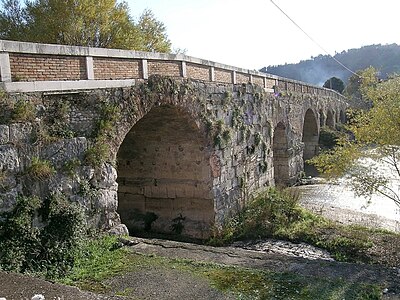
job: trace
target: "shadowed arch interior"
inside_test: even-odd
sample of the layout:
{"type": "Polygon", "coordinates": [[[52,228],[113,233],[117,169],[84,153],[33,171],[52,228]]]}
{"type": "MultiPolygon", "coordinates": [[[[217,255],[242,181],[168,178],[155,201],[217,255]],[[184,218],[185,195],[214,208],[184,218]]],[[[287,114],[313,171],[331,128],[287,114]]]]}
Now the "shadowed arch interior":
{"type": "Polygon", "coordinates": [[[345,122],[346,124],[346,115],[344,111],[342,109],[340,112],[340,122],[344,124],[345,122]]]}
{"type": "Polygon", "coordinates": [[[131,231],[142,229],[163,232],[182,231],[183,234],[195,237],[204,237],[209,231],[209,226],[214,222],[214,209],[211,188],[211,175],[209,163],[209,152],[205,138],[189,115],[176,107],[168,106],[159,106],[154,108],[135,124],[126,136],[117,154],[118,166],[118,190],[119,204],[118,211],[121,217],[121,221],[126,224],[131,231]]]}
{"type": "Polygon", "coordinates": [[[326,126],[328,126],[328,127],[333,129],[335,126],[335,121],[333,112],[330,110],[328,110],[327,113],[326,122],[326,126]]]}
{"type": "Polygon", "coordinates": [[[280,121],[275,128],[274,132],[273,143],[273,153],[274,175],[275,185],[287,185],[289,181],[289,162],[288,145],[287,138],[286,129],[285,125],[280,121]]]}
{"type": "Polygon", "coordinates": [[[303,156],[303,160],[305,161],[313,157],[318,154],[318,144],[319,138],[317,122],[314,112],[309,108],[306,112],[304,119],[303,128],[302,141],[304,144],[303,156]]]}

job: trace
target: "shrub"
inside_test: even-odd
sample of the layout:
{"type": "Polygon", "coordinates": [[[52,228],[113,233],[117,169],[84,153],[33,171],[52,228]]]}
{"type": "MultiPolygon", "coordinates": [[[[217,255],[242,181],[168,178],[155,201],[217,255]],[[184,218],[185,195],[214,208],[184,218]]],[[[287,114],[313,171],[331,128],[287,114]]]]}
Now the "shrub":
{"type": "Polygon", "coordinates": [[[110,159],[110,149],[109,145],[105,142],[99,141],[97,141],[94,145],[87,150],[85,154],[85,162],[91,166],[95,167],[99,167],[100,166],[105,162],[110,159]]]}
{"type": "Polygon", "coordinates": [[[20,122],[31,122],[35,120],[36,115],[36,111],[35,107],[31,102],[22,100],[18,100],[15,104],[12,112],[12,116],[11,117],[13,121],[20,122]]]}
{"type": "Polygon", "coordinates": [[[31,164],[31,165],[27,170],[27,175],[31,177],[32,179],[40,181],[43,181],[50,178],[51,177],[56,173],[56,171],[49,161],[45,160],[42,160],[37,157],[33,157],[31,164]]]}
{"type": "Polygon", "coordinates": [[[210,244],[219,245],[227,244],[235,240],[253,239],[262,238],[275,238],[287,240],[294,242],[306,242],[312,245],[326,249],[338,260],[345,261],[355,261],[370,262],[371,258],[367,255],[367,251],[373,244],[369,238],[370,230],[338,225],[322,217],[316,215],[302,208],[298,204],[298,196],[291,193],[290,190],[278,191],[274,189],[270,189],[264,193],[260,194],[241,211],[226,222],[221,230],[216,231],[213,236],[209,241],[210,244]]]}
{"type": "Polygon", "coordinates": [[[18,196],[16,205],[13,210],[0,215],[0,268],[4,270],[9,270],[20,272],[38,273],[48,278],[56,278],[64,275],[73,267],[75,254],[78,249],[85,230],[83,214],[82,210],[76,205],[71,203],[62,195],[54,195],[43,201],[36,197],[32,197],[18,196]],[[39,227],[33,225],[38,218],[39,212],[42,218],[43,226],[39,227]]]}

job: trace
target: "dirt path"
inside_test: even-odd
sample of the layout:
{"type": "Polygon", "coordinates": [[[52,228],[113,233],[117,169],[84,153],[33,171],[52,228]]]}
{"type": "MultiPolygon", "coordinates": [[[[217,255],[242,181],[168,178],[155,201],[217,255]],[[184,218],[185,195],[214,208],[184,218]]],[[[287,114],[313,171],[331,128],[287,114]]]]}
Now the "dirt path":
{"type": "MultiPolygon", "coordinates": [[[[314,251],[306,246],[292,245],[282,245],[280,241],[278,246],[272,243],[263,244],[257,249],[264,249],[264,252],[234,247],[226,247],[220,248],[170,241],[151,239],[132,238],[128,247],[132,252],[148,255],[157,255],[170,258],[178,258],[229,265],[240,266],[280,272],[293,272],[302,276],[317,276],[335,279],[340,278],[349,282],[362,282],[379,283],[386,287],[391,294],[384,295],[384,299],[400,299],[400,270],[396,268],[388,268],[380,266],[333,262],[324,252],[320,258],[311,253],[311,259],[302,257],[304,253],[314,251]],[[296,247],[304,250],[298,251],[292,250],[296,247]]],[[[129,273],[107,280],[106,284],[111,290],[110,294],[120,291],[125,291],[131,295],[133,290],[135,297],[112,296],[96,295],[80,291],[76,288],[51,283],[25,276],[0,272],[0,298],[4,297],[8,300],[30,299],[35,294],[43,294],[46,300],[51,299],[177,299],[236,299],[232,295],[224,294],[212,287],[208,281],[195,277],[188,272],[170,269],[148,267],[136,272],[129,273]]]]}

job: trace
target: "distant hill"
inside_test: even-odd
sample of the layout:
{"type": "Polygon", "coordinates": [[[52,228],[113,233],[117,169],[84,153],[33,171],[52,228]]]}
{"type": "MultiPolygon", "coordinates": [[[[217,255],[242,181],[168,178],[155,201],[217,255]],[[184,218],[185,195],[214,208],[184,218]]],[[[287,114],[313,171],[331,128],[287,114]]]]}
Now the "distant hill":
{"type": "MultiPolygon", "coordinates": [[[[347,84],[348,79],[352,74],[337,63],[329,55],[320,55],[307,60],[301,61],[296,64],[289,64],[264,67],[260,71],[284,77],[302,81],[317,85],[322,86],[325,81],[333,76],[342,79],[347,84]]],[[[384,78],[389,74],[400,73],[400,46],[396,44],[384,45],[376,45],[365,46],[358,49],[352,49],[335,54],[334,57],[350,69],[356,71],[372,66],[376,68],[380,73],[380,77],[384,78]]]]}

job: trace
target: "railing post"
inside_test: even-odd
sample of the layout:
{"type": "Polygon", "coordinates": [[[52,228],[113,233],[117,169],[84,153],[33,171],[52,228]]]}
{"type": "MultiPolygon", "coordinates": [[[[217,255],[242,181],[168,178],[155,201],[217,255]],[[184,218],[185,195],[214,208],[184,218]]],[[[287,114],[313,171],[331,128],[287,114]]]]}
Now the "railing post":
{"type": "Polygon", "coordinates": [[[181,63],[181,77],[186,78],[187,76],[187,72],[186,63],[187,62],[183,61],[181,63]]]}
{"type": "Polygon", "coordinates": [[[236,71],[232,71],[232,84],[236,84],[237,83],[236,76],[236,71]]]}
{"type": "Polygon", "coordinates": [[[0,82],[11,82],[12,80],[11,71],[9,54],[7,53],[0,53],[0,82]]]}
{"type": "Polygon", "coordinates": [[[142,59],[142,65],[143,79],[148,79],[149,75],[148,77],[148,66],[147,61],[146,59],[142,59]]]}
{"type": "Polygon", "coordinates": [[[215,69],[212,65],[209,70],[209,78],[211,82],[214,82],[215,80],[215,69]]]}
{"type": "Polygon", "coordinates": [[[89,80],[93,80],[95,79],[94,74],[94,70],[93,57],[91,56],[86,56],[86,65],[87,79],[89,80]]]}

